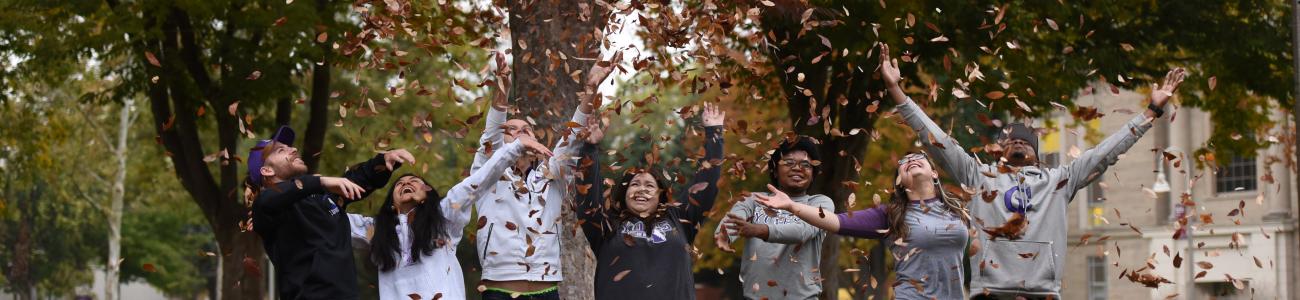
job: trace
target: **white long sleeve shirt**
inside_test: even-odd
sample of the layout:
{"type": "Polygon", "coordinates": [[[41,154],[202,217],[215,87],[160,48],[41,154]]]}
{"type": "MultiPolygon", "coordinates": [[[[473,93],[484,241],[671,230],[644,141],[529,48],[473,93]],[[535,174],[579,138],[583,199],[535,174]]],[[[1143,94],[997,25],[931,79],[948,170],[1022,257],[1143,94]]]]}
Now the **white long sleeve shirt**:
{"type": "MultiPolygon", "coordinates": [[[[398,216],[396,230],[401,252],[397,267],[391,271],[378,273],[380,299],[413,299],[408,295],[417,294],[423,299],[435,299],[440,294],[442,299],[466,299],[466,294],[462,270],[456,255],[457,248],[470,217],[470,209],[476,201],[492,188],[492,183],[497,181],[505,171],[522,153],[523,146],[517,141],[503,147],[483,163],[483,168],[476,169],[470,176],[451,188],[439,204],[444,215],[445,233],[448,238],[448,243],[435,249],[430,255],[422,255],[419,262],[412,261],[412,235],[407,216],[398,216]]],[[[360,246],[369,244],[369,230],[374,224],[373,218],[350,213],[354,243],[360,246]]]]}
{"type": "MultiPolygon", "coordinates": [[[[501,180],[487,183],[489,190],[482,199],[474,204],[478,213],[485,222],[477,231],[476,238],[478,254],[483,269],[482,279],[497,281],[534,281],[557,282],[562,280],[561,263],[561,233],[560,217],[563,203],[573,182],[573,170],[576,166],[578,150],[583,142],[573,140],[578,131],[576,127],[560,132],[563,136],[553,148],[553,156],[543,164],[531,168],[523,174],[513,171],[507,171],[501,180]]],[[[485,119],[485,127],[471,172],[486,165],[488,154],[487,144],[494,150],[502,143],[503,127],[507,117],[505,112],[490,108],[485,119]]],[[[588,115],[576,110],[571,121],[580,124],[585,124],[588,115]]]]}

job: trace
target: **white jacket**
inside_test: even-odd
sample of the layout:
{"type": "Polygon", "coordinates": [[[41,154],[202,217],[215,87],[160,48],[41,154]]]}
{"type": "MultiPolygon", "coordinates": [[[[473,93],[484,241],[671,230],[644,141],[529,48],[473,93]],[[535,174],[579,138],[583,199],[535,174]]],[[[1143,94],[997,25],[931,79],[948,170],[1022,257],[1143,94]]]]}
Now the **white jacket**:
{"type": "MultiPolygon", "coordinates": [[[[480,218],[473,223],[477,228],[476,238],[478,254],[482,268],[482,279],[496,281],[534,281],[557,282],[562,280],[561,264],[560,217],[563,203],[569,196],[569,190],[573,180],[572,170],[576,167],[577,150],[582,142],[571,142],[578,130],[572,127],[553,148],[553,156],[545,163],[532,168],[522,175],[514,171],[506,171],[500,182],[489,183],[491,190],[475,206],[480,218]]],[[[503,126],[507,118],[506,113],[490,107],[485,118],[486,125],[470,172],[474,172],[488,160],[486,144],[497,150],[502,143],[503,126]]],[[[576,110],[571,121],[584,125],[588,115],[576,110]]]]}
{"type": "MultiPolygon", "coordinates": [[[[418,263],[413,262],[411,250],[412,234],[406,217],[399,216],[396,231],[400,245],[401,257],[397,260],[398,266],[392,271],[378,273],[380,299],[413,299],[408,295],[419,294],[421,299],[436,299],[440,293],[442,299],[466,299],[466,294],[462,271],[456,256],[456,250],[464,232],[463,228],[469,220],[472,203],[485,194],[504,172],[521,154],[523,148],[519,142],[514,142],[502,148],[483,164],[484,168],[472,172],[470,176],[448,190],[446,195],[439,204],[445,218],[444,222],[448,243],[434,250],[432,254],[422,256],[418,263]]],[[[369,242],[369,228],[374,225],[373,218],[352,214],[347,214],[351,221],[354,244],[365,247],[369,242]]]]}

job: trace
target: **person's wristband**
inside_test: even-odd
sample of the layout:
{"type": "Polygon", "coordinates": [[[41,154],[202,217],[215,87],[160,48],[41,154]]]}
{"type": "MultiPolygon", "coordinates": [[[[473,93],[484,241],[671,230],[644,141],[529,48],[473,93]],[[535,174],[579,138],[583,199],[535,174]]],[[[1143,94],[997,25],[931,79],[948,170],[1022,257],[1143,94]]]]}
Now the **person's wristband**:
{"type": "Polygon", "coordinates": [[[1152,103],[1148,103],[1147,109],[1151,110],[1155,115],[1155,118],[1159,118],[1162,117],[1165,112],[1163,108],[1157,106],[1152,103]]]}

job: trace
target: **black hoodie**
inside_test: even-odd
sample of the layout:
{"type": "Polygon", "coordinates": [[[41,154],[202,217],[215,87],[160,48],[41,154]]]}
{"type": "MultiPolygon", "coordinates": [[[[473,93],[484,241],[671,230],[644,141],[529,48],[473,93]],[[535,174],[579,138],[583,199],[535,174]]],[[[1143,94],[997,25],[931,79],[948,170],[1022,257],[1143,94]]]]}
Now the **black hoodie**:
{"type": "MultiPolygon", "coordinates": [[[[262,189],[252,207],[254,230],[261,236],[265,250],[275,268],[276,286],[281,299],[358,299],[359,291],[351,241],[350,221],[346,213],[346,206],[356,200],[344,201],[342,208],[335,203],[343,197],[328,192],[323,186],[318,175],[304,175],[262,189]]],[[[341,176],[364,188],[363,199],[372,192],[385,186],[393,173],[386,169],[384,158],[382,153],[367,161],[351,167],[341,176]]]]}
{"type": "MultiPolygon", "coordinates": [[[[619,219],[620,212],[606,210],[599,170],[598,151],[594,145],[585,145],[581,155],[591,158],[591,163],[585,170],[579,186],[590,186],[586,194],[578,197],[579,209],[583,230],[597,258],[597,269],[594,281],[596,299],[695,299],[692,265],[692,242],[707,212],[711,209],[718,193],[717,182],[721,174],[721,166],[715,164],[708,168],[702,168],[695,173],[688,187],[707,182],[707,187],[690,194],[687,189],[675,189],[690,198],[678,197],[680,205],[669,207],[662,217],[644,220],[636,218],[619,219]]],[[[706,156],[702,161],[716,162],[721,160],[723,154],[721,126],[706,128],[706,156]]]]}

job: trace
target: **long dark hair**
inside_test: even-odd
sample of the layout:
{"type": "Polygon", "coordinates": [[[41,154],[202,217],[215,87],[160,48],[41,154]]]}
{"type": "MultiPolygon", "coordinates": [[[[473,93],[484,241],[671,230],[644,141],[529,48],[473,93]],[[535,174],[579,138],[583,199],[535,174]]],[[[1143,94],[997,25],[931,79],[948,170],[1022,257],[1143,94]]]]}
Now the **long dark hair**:
{"type": "MultiPolygon", "coordinates": [[[[613,224],[619,224],[626,220],[636,217],[627,207],[625,203],[627,197],[628,185],[635,176],[642,173],[648,173],[653,177],[658,187],[659,197],[659,202],[657,211],[651,214],[651,219],[656,219],[662,217],[662,213],[668,206],[672,205],[672,194],[671,183],[663,174],[663,170],[654,166],[647,168],[631,168],[626,171],[619,182],[615,187],[610,197],[615,201],[611,201],[609,208],[609,212],[616,216],[616,222],[613,224]]],[[[649,229],[650,225],[645,228],[649,229]]]]}
{"type": "MultiPolygon", "coordinates": [[[[897,238],[905,240],[910,231],[906,223],[906,216],[909,204],[911,200],[907,193],[908,189],[900,184],[896,183],[886,210],[890,227],[889,231],[888,238],[892,240],[897,238]]],[[[961,201],[945,192],[939,180],[937,178],[932,181],[934,186],[935,192],[944,206],[949,212],[958,216],[968,228],[970,225],[970,217],[966,209],[961,201]]],[[[902,171],[901,165],[895,172],[895,178],[898,178],[902,171]]],[[[935,169],[933,163],[927,155],[925,159],[930,162],[931,170],[935,169]]],[[[922,152],[909,152],[909,154],[916,153],[924,155],[922,152]]]]}
{"type": "MultiPolygon", "coordinates": [[[[413,262],[419,262],[422,255],[431,255],[433,250],[440,247],[438,240],[447,238],[445,219],[439,204],[441,197],[435,189],[430,188],[427,192],[424,188],[416,191],[426,193],[425,201],[417,204],[412,210],[415,214],[414,220],[410,220],[411,247],[410,251],[413,262]]],[[[397,183],[403,178],[409,177],[423,178],[413,174],[405,174],[398,177],[390,187],[386,199],[375,218],[374,235],[371,240],[371,249],[370,258],[382,272],[393,271],[398,265],[397,259],[401,256],[400,242],[396,230],[399,216],[394,206],[394,195],[397,183]]]]}

